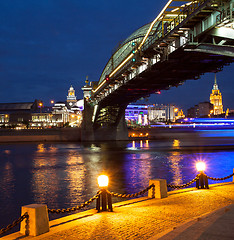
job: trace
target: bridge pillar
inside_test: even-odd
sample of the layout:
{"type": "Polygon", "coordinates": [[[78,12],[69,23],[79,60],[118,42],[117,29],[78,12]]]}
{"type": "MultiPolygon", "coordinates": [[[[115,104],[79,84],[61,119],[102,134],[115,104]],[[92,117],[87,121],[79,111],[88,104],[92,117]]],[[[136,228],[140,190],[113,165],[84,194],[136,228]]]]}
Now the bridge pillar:
{"type": "Polygon", "coordinates": [[[81,128],[81,140],[84,141],[94,141],[94,135],[93,128],[92,117],[94,109],[94,107],[89,104],[86,99],[85,97],[84,100],[84,109],[82,115],[83,113],[83,118],[81,128]]]}
{"type": "Polygon", "coordinates": [[[98,128],[94,130],[94,140],[99,141],[115,141],[128,140],[128,132],[127,125],[125,119],[125,115],[121,115],[120,119],[116,125],[112,126],[103,126],[98,128]]]}
{"type": "Polygon", "coordinates": [[[95,128],[92,120],[94,111],[94,106],[88,103],[88,102],[85,97],[84,99],[84,103],[83,118],[81,129],[81,140],[84,141],[109,141],[124,140],[128,140],[128,132],[127,125],[125,119],[125,108],[122,109],[117,121],[114,125],[106,125],[100,126],[95,128]]]}

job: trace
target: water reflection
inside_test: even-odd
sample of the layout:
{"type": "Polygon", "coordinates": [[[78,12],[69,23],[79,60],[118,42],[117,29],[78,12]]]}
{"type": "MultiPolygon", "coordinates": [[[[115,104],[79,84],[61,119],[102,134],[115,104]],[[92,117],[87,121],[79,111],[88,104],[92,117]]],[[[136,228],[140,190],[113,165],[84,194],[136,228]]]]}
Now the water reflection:
{"type": "Polygon", "coordinates": [[[83,201],[85,196],[83,194],[85,190],[85,177],[86,169],[84,164],[83,159],[79,154],[72,151],[71,151],[66,160],[67,165],[65,169],[64,179],[67,183],[67,187],[66,192],[67,190],[66,198],[66,202],[70,202],[73,203],[75,202],[77,198],[81,198],[82,202],[83,201]]]}
{"type": "Polygon", "coordinates": [[[138,187],[141,186],[147,186],[149,181],[147,180],[149,179],[144,176],[151,176],[151,170],[152,166],[151,165],[151,161],[152,159],[150,154],[146,153],[140,153],[136,154],[135,153],[131,154],[127,154],[127,160],[124,165],[124,173],[125,171],[126,179],[127,189],[131,189],[131,191],[137,191],[138,187]]]}
{"type": "Polygon", "coordinates": [[[2,174],[0,175],[1,177],[1,199],[2,199],[7,202],[13,200],[13,195],[15,187],[14,181],[15,181],[14,177],[13,168],[12,164],[10,162],[6,162],[4,168],[1,170],[2,174]]]}
{"type": "Polygon", "coordinates": [[[58,143],[50,144],[46,143],[40,144],[22,144],[0,145],[0,155],[1,159],[0,164],[0,179],[2,192],[0,196],[0,216],[0,226],[4,224],[6,220],[3,216],[7,215],[9,218],[8,224],[16,215],[15,210],[20,214],[20,206],[34,203],[45,203],[51,208],[64,208],[78,205],[95,195],[98,189],[97,182],[97,176],[101,173],[105,172],[110,178],[110,190],[115,192],[124,193],[132,193],[137,192],[147,187],[150,179],[159,178],[166,179],[168,183],[181,185],[189,181],[196,176],[195,162],[202,159],[207,165],[206,174],[212,177],[223,177],[231,174],[234,167],[233,159],[234,157],[234,150],[216,151],[205,150],[201,148],[188,151],[182,147],[184,143],[177,139],[173,139],[166,142],[160,142],[145,140],[128,142],[84,144],[58,143]]]}
{"type": "Polygon", "coordinates": [[[172,155],[168,157],[169,163],[170,171],[172,174],[172,180],[171,184],[178,185],[183,185],[182,170],[183,165],[182,167],[180,164],[183,159],[183,158],[179,152],[172,152],[172,155]]]}

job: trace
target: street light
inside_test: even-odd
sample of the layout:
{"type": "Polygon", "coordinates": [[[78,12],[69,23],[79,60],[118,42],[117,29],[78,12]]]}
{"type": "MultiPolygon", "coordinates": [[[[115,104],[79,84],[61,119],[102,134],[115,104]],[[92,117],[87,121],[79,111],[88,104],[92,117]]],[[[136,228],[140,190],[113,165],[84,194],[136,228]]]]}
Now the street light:
{"type": "Polygon", "coordinates": [[[42,102],[38,102],[40,103],[38,104],[40,109],[40,114],[41,112],[41,111],[43,104],[42,102]]]}
{"type": "Polygon", "coordinates": [[[100,188],[103,188],[108,186],[109,180],[108,176],[104,175],[100,175],[98,178],[98,184],[100,188]]]}
{"type": "Polygon", "coordinates": [[[196,166],[197,171],[201,172],[205,171],[206,167],[205,163],[203,162],[198,162],[197,161],[196,166]]]}
{"type": "Polygon", "coordinates": [[[107,206],[108,204],[108,209],[109,211],[113,211],[112,205],[112,201],[110,192],[107,189],[109,183],[109,179],[108,176],[104,175],[100,175],[97,180],[98,180],[98,184],[100,189],[100,194],[97,199],[96,204],[96,208],[98,211],[99,212],[101,211],[100,208],[100,202],[102,197],[102,211],[108,211],[107,210],[107,206]]]}
{"type": "Polygon", "coordinates": [[[203,189],[206,188],[204,189],[209,189],[208,182],[208,178],[206,174],[204,172],[206,168],[206,166],[204,162],[197,162],[196,165],[197,170],[199,173],[199,177],[196,181],[196,186],[199,190],[199,188],[203,189]]]}

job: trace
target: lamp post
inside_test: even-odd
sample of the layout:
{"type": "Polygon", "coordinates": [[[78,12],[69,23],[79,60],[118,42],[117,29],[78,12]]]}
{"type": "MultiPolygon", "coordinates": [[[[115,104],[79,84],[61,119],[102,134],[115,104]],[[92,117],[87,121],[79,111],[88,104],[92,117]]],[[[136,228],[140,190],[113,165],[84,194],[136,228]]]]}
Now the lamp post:
{"type": "Polygon", "coordinates": [[[204,162],[197,162],[196,165],[197,171],[199,171],[200,175],[199,174],[199,179],[196,180],[196,188],[207,189],[209,189],[208,183],[208,179],[206,173],[205,175],[204,171],[206,167],[204,162]]]}
{"type": "Polygon", "coordinates": [[[104,175],[100,175],[98,178],[98,183],[101,193],[98,197],[97,200],[96,204],[96,208],[98,211],[99,212],[101,211],[100,204],[102,198],[102,211],[107,211],[107,206],[108,204],[108,209],[109,211],[113,211],[112,204],[111,194],[107,190],[108,185],[109,181],[109,180],[108,176],[104,175]]]}
{"type": "Polygon", "coordinates": [[[42,108],[43,104],[42,102],[39,102],[40,114],[42,112],[42,108]]]}

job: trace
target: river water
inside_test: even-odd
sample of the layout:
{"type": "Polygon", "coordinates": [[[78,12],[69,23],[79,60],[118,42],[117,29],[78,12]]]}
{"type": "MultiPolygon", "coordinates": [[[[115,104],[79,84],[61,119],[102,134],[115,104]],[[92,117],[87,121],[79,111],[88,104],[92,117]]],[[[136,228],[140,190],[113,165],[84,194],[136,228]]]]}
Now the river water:
{"type": "Polygon", "coordinates": [[[0,182],[1,186],[0,197],[0,229],[4,227],[20,216],[21,206],[33,203],[45,203],[50,208],[69,208],[81,204],[95,195],[98,189],[97,182],[97,176],[102,173],[107,174],[110,178],[109,190],[120,193],[135,193],[147,187],[150,179],[159,178],[167,179],[167,183],[174,184],[180,184],[187,183],[196,176],[197,172],[194,165],[198,161],[205,161],[207,165],[206,174],[212,177],[223,177],[229,175],[233,172],[234,164],[234,149],[231,147],[225,148],[209,147],[195,147],[189,148],[183,147],[183,141],[176,139],[162,141],[151,141],[147,140],[123,142],[95,143],[24,143],[0,144],[0,182]]]}

